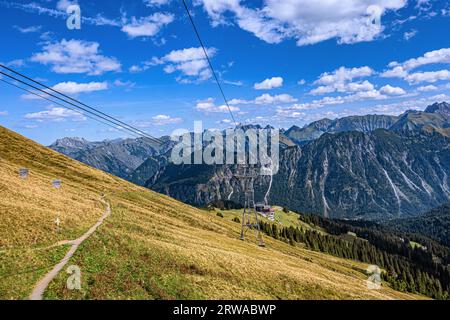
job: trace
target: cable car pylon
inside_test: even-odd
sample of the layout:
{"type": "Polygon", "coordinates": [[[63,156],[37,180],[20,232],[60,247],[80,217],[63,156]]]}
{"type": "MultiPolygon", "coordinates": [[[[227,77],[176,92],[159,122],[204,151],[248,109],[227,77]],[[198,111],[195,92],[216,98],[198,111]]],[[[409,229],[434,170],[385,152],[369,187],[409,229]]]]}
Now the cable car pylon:
{"type": "Polygon", "coordinates": [[[242,164],[237,166],[237,173],[233,176],[240,182],[241,188],[244,193],[244,207],[242,215],[242,222],[241,229],[240,240],[244,241],[246,233],[249,229],[255,231],[257,239],[257,244],[261,247],[265,247],[265,243],[263,239],[262,233],[260,228],[260,224],[258,214],[256,211],[256,204],[254,198],[254,180],[258,177],[259,173],[259,169],[256,165],[242,164]]]}

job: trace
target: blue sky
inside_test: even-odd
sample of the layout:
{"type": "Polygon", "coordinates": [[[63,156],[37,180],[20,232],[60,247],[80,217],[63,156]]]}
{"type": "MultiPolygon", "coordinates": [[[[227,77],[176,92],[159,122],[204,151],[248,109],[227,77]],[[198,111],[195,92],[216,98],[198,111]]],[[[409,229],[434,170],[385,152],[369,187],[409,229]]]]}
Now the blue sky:
{"type": "MultiPolygon", "coordinates": [[[[294,124],[299,126],[325,117],[334,118],[357,114],[399,114],[409,109],[423,109],[432,102],[450,100],[450,38],[450,5],[448,1],[416,0],[280,0],[250,1],[228,0],[188,0],[194,17],[231,105],[237,121],[287,128],[294,124]]],[[[80,0],[0,1],[0,22],[2,41],[0,56],[1,62],[142,129],[155,136],[169,134],[176,128],[192,129],[194,121],[202,120],[205,128],[225,128],[231,126],[230,117],[211,75],[180,0],[88,1],[80,0]],[[68,30],[66,8],[72,4],[80,5],[82,19],[81,30],[68,30]]],[[[16,89],[0,82],[0,124],[44,144],[65,136],[78,136],[93,140],[122,137],[123,133],[88,119],[77,113],[38,99],[33,99],[16,89]]]]}

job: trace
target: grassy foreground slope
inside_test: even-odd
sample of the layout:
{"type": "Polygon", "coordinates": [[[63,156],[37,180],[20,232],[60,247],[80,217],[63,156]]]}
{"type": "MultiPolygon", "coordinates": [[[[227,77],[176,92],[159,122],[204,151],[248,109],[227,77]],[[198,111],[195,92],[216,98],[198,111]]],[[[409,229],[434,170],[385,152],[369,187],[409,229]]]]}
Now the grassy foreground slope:
{"type": "Polygon", "coordinates": [[[45,292],[45,298],[54,299],[266,299],[406,299],[418,297],[397,292],[385,286],[379,291],[367,289],[365,272],[367,265],[337,258],[290,245],[266,237],[267,248],[257,248],[255,238],[250,236],[245,242],[238,240],[240,225],[189,206],[167,197],[136,186],[58,154],[0,126],[0,298],[7,299],[27,298],[36,282],[63,257],[67,250],[65,246],[48,247],[59,241],[78,237],[97,221],[105,210],[99,199],[103,192],[113,211],[103,225],[81,246],[67,265],[79,265],[82,273],[82,290],[66,290],[67,273],[61,272],[45,292]],[[18,174],[18,168],[30,168],[30,177],[23,181],[18,174]],[[61,179],[63,183],[61,190],[51,187],[51,179],[61,179]],[[54,221],[58,216],[61,221],[61,231],[57,232],[54,221]]]}

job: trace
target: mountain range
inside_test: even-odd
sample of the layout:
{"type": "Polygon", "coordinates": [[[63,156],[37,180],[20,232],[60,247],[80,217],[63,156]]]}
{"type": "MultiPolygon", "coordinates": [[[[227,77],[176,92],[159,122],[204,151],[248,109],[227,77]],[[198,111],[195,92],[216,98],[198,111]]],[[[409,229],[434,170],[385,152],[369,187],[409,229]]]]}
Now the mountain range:
{"type": "MultiPolygon", "coordinates": [[[[444,102],[431,105],[424,111],[408,111],[398,117],[381,115],[352,116],[334,120],[325,119],[314,122],[302,128],[295,126],[281,133],[280,170],[273,178],[272,188],[268,199],[270,203],[285,206],[299,212],[306,212],[334,218],[363,219],[386,219],[413,216],[450,201],[449,175],[450,171],[450,105],[444,102]]],[[[174,165],[169,161],[170,142],[160,149],[139,139],[117,140],[91,143],[78,138],[65,138],[56,142],[51,148],[82,162],[193,205],[202,206],[219,199],[243,202],[240,186],[233,176],[236,169],[233,165],[174,165]]],[[[270,183],[269,177],[259,177],[255,183],[256,199],[262,201],[270,183]]]]}

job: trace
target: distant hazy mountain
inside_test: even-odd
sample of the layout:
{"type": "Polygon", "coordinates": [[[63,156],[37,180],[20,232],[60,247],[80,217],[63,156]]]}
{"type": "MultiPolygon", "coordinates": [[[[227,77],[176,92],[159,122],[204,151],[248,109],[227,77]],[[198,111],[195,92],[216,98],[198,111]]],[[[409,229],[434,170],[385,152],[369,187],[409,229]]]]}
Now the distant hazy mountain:
{"type": "Polygon", "coordinates": [[[310,141],[318,138],[325,133],[336,133],[350,131],[357,131],[367,133],[379,129],[388,129],[396,122],[398,118],[394,116],[378,115],[367,115],[365,116],[352,116],[334,120],[324,119],[314,122],[302,128],[294,126],[287,130],[285,134],[293,141],[299,144],[303,144],[310,141]]]}
{"type": "Polygon", "coordinates": [[[84,139],[76,138],[63,138],[48,146],[52,149],[91,166],[122,178],[126,178],[147,159],[152,156],[161,152],[161,147],[145,138],[131,139],[125,139],[107,140],[99,142],[90,142],[84,139]]]}

